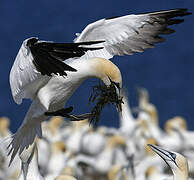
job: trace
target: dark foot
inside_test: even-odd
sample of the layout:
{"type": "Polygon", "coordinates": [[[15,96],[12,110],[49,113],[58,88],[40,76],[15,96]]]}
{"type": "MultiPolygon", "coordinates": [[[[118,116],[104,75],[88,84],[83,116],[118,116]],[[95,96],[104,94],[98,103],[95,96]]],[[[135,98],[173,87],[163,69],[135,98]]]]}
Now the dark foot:
{"type": "Polygon", "coordinates": [[[71,105],[71,107],[63,109],[58,110],[53,112],[45,112],[45,115],[48,116],[60,116],[65,117],[70,119],[70,121],[79,121],[83,120],[88,119],[90,118],[92,114],[90,113],[89,113],[78,115],[68,114],[71,113],[73,111],[73,107],[71,105]]]}
{"type": "Polygon", "coordinates": [[[87,114],[75,115],[69,115],[70,121],[79,121],[87,119],[88,119],[93,115],[90,113],[85,113],[87,114]]]}
{"type": "Polygon", "coordinates": [[[71,105],[70,107],[63,109],[58,110],[53,112],[45,112],[45,115],[48,116],[57,116],[68,117],[69,116],[69,112],[70,114],[73,110],[73,108],[71,105]]]}

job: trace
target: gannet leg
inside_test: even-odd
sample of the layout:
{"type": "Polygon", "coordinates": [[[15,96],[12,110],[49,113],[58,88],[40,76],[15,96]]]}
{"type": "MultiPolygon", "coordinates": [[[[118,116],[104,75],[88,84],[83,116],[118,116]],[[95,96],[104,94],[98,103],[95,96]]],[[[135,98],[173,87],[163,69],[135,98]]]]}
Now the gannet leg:
{"type": "Polygon", "coordinates": [[[69,112],[70,114],[73,110],[73,108],[71,105],[70,107],[61,109],[56,111],[49,112],[45,112],[45,115],[48,116],[57,116],[68,117],[69,116],[69,112]]]}
{"type": "Polygon", "coordinates": [[[70,107],[61,109],[56,111],[50,112],[45,112],[45,115],[48,116],[60,116],[65,117],[70,119],[70,121],[79,121],[84,120],[90,118],[92,114],[91,113],[87,113],[79,115],[68,114],[71,113],[73,111],[73,107],[71,105],[70,107]]]}

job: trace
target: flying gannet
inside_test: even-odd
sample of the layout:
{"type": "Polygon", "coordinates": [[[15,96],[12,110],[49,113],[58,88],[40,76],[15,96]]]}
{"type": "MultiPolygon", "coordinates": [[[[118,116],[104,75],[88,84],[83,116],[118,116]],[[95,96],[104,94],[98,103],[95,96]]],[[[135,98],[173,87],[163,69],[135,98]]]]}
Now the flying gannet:
{"type": "Polygon", "coordinates": [[[163,34],[169,34],[175,32],[167,26],[183,22],[183,19],[175,18],[191,14],[185,9],[175,9],[170,10],[150,13],[137,15],[129,15],[112,18],[105,18],[88,25],[74,41],[74,43],[57,43],[45,41],[41,41],[36,38],[31,38],[27,39],[23,42],[12,67],[10,74],[10,84],[13,97],[16,103],[20,104],[24,98],[28,98],[33,101],[26,115],[22,124],[16,133],[12,137],[12,141],[8,147],[11,158],[10,164],[12,162],[17,152],[21,154],[23,150],[33,143],[35,136],[42,137],[41,122],[46,120],[48,116],[57,115],[78,119],[84,119],[86,116],[73,116],[69,114],[72,110],[72,107],[64,109],[65,104],[77,88],[81,85],[83,81],[91,77],[96,77],[102,80],[107,87],[113,85],[118,95],[122,84],[121,74],[117,66],[107,59],[111,58],[115,55],[131,55],[136,52],[142,52],[148,48],[153,48],[155,43],[161,42],[165,40],[158,35],[163,34]]]}

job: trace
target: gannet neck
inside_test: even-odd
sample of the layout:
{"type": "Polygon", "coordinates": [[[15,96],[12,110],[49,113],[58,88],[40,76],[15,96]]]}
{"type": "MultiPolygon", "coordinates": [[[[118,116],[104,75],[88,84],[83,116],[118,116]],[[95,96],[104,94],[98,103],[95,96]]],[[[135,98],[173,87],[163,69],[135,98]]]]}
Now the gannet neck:
{"type": "Polygon", "coordinates": [[[172,169],[174,176],[174,180],[186,180],[190,179],[188,177],[188,163],[185,157],[177,153],[175,154],[177,155],[176,160],[177,165],[176,167],[172,167],[172,169]]]}

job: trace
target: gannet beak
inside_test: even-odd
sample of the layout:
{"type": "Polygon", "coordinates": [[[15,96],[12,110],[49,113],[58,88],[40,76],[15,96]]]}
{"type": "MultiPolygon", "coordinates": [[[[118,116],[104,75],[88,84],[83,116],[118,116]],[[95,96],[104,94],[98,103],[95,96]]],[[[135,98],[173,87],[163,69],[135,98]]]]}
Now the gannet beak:
{"type": "Polygon", "coordinates": [[[115,89],[116,93],[119,99],[121,96],[121,88],[119,83],[113,81],[108,77],[110,81],[111,85],[113,85],[115,89]]]}
{"type": "Polygon", "coordinates": [[[155,145],[149,144],[147,145],[155,152],[165,161],[168,166],[169,166],[168,161],[170,161],[174,162],[177,167],[178,167],[178,166],[175,160],[176,160],[176,154],[161,148],[161,147],[155,145]]]}

